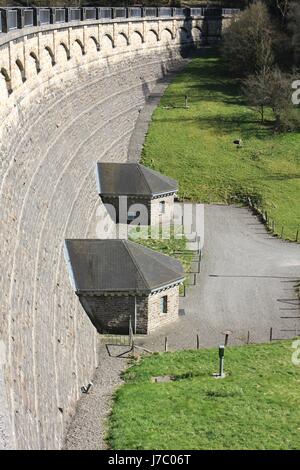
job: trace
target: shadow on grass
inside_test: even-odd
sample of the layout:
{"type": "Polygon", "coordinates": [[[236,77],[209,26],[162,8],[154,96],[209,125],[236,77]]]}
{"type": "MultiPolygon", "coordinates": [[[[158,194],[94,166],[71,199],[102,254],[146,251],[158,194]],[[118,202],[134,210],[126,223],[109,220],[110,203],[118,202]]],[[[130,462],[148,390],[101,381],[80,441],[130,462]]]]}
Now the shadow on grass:
{"type": "Polygon", "coordinates": [[[225,117],[222,115],[216,115],[209,117],[197,117],[193,118],[187,117],[172,117],[174,116],[159,118],[155,117],[154,121],[157,123],[171,123],[180,122],[184,123],[193,122],[199,124],[202,130],[213,129],[219,133],[225,133],[229,136],[235,133],[239,133],[240,137],[244,139],[255,138],[262,140],[269,138],[273,133],[273,129],[272,122],[269,122],[263,125],[257,120],[250,118],[250,116],[238,115],[236,113],[225,117]]]}

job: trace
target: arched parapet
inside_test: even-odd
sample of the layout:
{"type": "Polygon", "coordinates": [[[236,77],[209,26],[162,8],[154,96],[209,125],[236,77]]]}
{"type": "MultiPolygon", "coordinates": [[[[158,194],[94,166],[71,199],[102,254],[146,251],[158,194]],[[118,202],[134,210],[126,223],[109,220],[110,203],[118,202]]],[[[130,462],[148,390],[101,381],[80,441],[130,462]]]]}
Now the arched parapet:
{"type": "Polygon", "coordinates": [[[129,45],[130,44],[128,35],[125,32],[121,31],[123,32],[118,32],[115,36],[115,46],[118,48],[127,48],[129,45]]]}
{"type": "Polygon", "coordinates": [[[176,32],[176,43],[179,44],[186,44],[190,43],[192,39],[191,30],[184,26],[182,26],[178,28],[176,32]]]}
{"type": "Polygon", "coordinates": [[[86,52],[84,44],[81,39],[77,38],[75,39],[74,39],[71,45],[71,57],[73,61],[76,64],[80,66],[84,61],[86,59],[82,57],[85,56],[86,52]]]}
{"type": "Polygon", "coordinates": [[[55,66],[56,61],[55,60],[55,55],[53,49],[48,45],[46,45],[40,49],[40,59],[42,71],[51,69],[51,67],[55,66]]]}
{"type": "Polygon", "coordinates": [[[159,35],[157,30],[150,28],[152,29],[148,29],[145,33],[145,41],[148,47],[149,46],[155,46],[158,44],[159,40],[159,35]]]}
{"type": "Polygon", "coordinates": [[[11,78],[6,68],[2,67],[0,70],[0,102],[1,100],[1,99],[5,101],[6,98],[11,94],[13,90],[12,89],[11,78]]]}
{"type": "Polygon", "coordinates": [[[142,46],[145,41],[143,33],[137,29],[136,29],[132,31],[130,35],[130,44],[133,49],[137,49],[142,47],[142,46]]]}
{"type": "Polygon", "coordinates": [[[197,45],[201,43],[203,38],[203,32],[199,25],[197,25],[193,27],[191,31],[192,39],[194,43],[195,44],[197,45]]]}
{"type": "Polygon", "coordinates": [[[102,54],[107,56],[107,55],[111,54],[113,50],[116,46],[115,47],[115,42],[112,35],[108,32],[104,34],[103,34],[100,41],[100,47],[102,54]]]}
{"type": "Polygon", "coordinates": [[[27,61],[27,72],[28,78],[30,78],[35,79],[36,75],[38,75],[41,71],[41,65],[39,56],[39,52],[36,50],[32,50],[29,52],[29,56],[27,61]]]}
{"type": "Polygon", "coordinates": [[[172,44],[172,43],[174,39],[173,33],[171,29],[169,28],[165,28],[161,30],[160,35],[160,40],[162,44],[172,44]]]}
{"type": "Polygon", "coordinates": [[[98,37],[96,37],[96,36],[92,34],[87,37],[85,42],[86,44],[86,48],[87,54],[92,56],[96,57],[100,51],[100,43],[98,37]]]}

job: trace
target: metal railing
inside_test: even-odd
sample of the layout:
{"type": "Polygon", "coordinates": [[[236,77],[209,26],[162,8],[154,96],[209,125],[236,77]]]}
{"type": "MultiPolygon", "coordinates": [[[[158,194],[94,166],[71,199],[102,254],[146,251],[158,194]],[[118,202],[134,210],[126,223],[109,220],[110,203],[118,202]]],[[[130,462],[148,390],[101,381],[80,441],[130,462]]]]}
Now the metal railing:
{"type": "Polygon", "coordinates": [[[186,15],[186,8],[173,8],[173,16],[178,17],[185,17],[186,15]]]}
{"type": "Polygon", "coordinates": [[[142,17],[142,9],[138,7],[131,7],[127,9],[128,12],[128,16],[129,18],[134,17],[142,17]]]}
{"type": "Polygon", "coordinates": [[[158,8],[154,7],[146,7],[144,8],[143,9],[143,16],[146,17],[158,17],[158,8]]]}
{"type": "Polygon", "coordinates": [[[6,8],[6,9],[1,10],[1,28],[2,32],[8,32],[12,30],[14,30],[18,28],[18,13],[17,9],[6,8]]]}
{"type": "Polygon", "coordinates": [[[107,7],[107,8],[102,7],[98,7],[97,10],[97,19],[102,20],[110,20],[112,17],[112,9],[107,7]]]}
{"type": "Polygon", "coordinates": [[[158,9],[158,16],[161,17],[172,17],[173,15],[173,9],[171,8],[165,7],[161,7],[159,8],[158,9]]]}
{"type": "Polygon", "coordinates": [[[67,8],[67,22],[81,21],[81,9],[79,8],[67,8]]]}
{"type": "Polygon", "coordinates": [[[96,8],[90,7],[84,7],[86,8],[82,8],[82,20],[95,20],[97,17],[97,13],[96,8]]]}
{"type": "Polygon", "coordinates": [[[237,9],[199,8],[183,8],[161,7],[84,7],[80,8],[70,7],[66,8],[62,7],[44,8],[46,7],[7,7],[5,8],[0,8],[0,33],[5,33],[17,29],[28,27],[60,23],[65,23],[79,21],[93,20],[106,21],[122,20],[128,18],[136,19],[141,18],[158,18],[181,17],[185,18],[194,17],[212,16],[219,17],[223,15],[234,15],[241,11],[237,9]]]}
{"type": "Polygon", "coordinates": [[[225,8],[223,9],[222,10],[222,15],[229,15],[231,16],[239,13],[241,11],[238,9],[231,9],[225,8]]]}
{"type": "Polygon", "coordinates": [[[113,8],[112,11],[112,17],[113,19],[118,18],[127,18],[127,9],[125,8],[113,8]]]}
{"type": "Polygon", "coordinates": [[[63,8],[54,8],[50,10],[52,10],[52,14],[51,23],[62,23],[66,22],[66,10],[63,8]]]}

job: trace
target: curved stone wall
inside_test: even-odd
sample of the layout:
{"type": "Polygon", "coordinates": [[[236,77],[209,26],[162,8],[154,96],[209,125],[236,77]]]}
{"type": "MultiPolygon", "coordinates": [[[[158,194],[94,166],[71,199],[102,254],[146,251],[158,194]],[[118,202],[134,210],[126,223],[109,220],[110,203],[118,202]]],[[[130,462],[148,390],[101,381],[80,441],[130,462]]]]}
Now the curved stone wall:
{"type": "Polygon", "coordinates": [[[168,66],[180,59],[179,51],[183,43],[191,43],[200,39],[200,27],[196,21],[187,28],[184,19],[105,23],[83,23],[70,27],[49,26],[11,33],[0,39],[0,181],[1,239],[0,396],[0,447],[8,448],[35,449],[60,448],[65,430],[74,411],[81,387],[89,381],[97,364],[95,331],[81,307],[71,287],[63,254],[63,242],[65,238],[95,237],[95,225],[101,220],[104,236],[108,236],[113,228],[103,209],[99,208],[95,177],[95,163],[99,160],[125,161],[127,157],[127,149],[131,133],[146,96],[168,66]]]}

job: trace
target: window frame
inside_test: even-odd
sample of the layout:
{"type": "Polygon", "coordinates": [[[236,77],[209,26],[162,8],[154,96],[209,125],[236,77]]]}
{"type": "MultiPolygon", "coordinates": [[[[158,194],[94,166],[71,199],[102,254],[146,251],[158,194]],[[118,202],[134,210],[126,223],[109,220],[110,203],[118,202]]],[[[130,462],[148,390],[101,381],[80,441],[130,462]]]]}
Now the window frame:
{"type": "Polygon", "coordinates": [[[166,202],[164,199],[163,201],[159,201],[159,213],[160,215],[164,215],[166,212],[166,202]]]}
{"type": "Polygon", "coordinates": [[[160,297],[160,315],[166,315],[168,312],[168,295],[163,295],[165,296],[160,297]]]}

